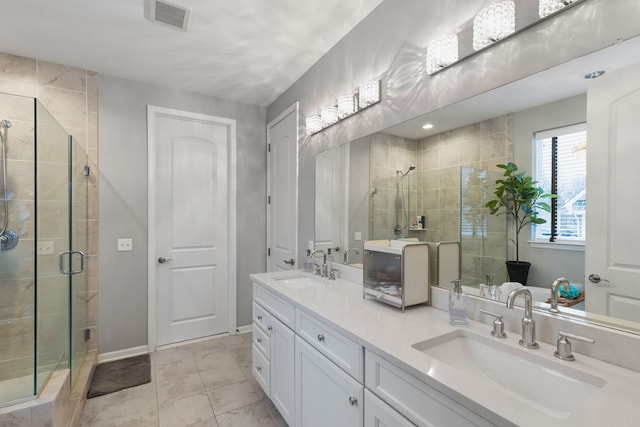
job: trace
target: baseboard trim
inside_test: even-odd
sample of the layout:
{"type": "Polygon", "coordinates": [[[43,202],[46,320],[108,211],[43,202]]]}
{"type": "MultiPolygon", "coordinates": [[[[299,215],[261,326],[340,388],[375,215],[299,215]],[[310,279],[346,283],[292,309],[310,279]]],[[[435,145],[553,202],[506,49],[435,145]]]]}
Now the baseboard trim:
{"type": "Polygon", "coordinates": [[[98,355],[98,363],[101,363],[118,360],[134,356],[136,356],[148,353],[148,345],[136,347],[101,354],[98,355]]]}
{"type": "Polygon", "coordinates": [[[247,333],[252,331],[252,325],[244,325],[246,326],[241,326],[236,329],[236,331],[238,334],[247,333]]]}

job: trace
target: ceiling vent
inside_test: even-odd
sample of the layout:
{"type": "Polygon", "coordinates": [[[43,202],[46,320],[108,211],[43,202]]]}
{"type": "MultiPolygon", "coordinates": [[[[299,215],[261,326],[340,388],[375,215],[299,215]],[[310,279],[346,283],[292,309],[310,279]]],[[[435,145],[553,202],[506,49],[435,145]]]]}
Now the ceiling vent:
{"type": "Polygon", "coordinates": [[[144,2],[145,6],[145,17],[153,21],[186,31],[188,28],[190,20],[191,10],[182,6],[159,0],[148,0],[144,2]]]}

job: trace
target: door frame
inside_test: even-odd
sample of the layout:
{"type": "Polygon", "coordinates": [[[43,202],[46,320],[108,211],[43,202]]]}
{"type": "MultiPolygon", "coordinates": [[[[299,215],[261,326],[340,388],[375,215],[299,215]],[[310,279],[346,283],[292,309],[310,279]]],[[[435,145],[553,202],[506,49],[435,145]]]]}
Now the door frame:
{"type": "Polygon", "coordinates": [[[168,108],[151,105],[147,105],[148,200],[148,223],[147,234],[148,262],[147,266],[148,280],[148,352],[155,351],[157,344],[157,314],[156,271],[155,235],[156,219],[155,207],[156,199],[155,193],[156,189],[155,177],[156,169],[156,136],[155,132],[156,118],[161,117],[196,120],[225,125],[229,129],[228,164],[228,199],[227,203],[228,225],[228,261],[227,265],[228,275],[227,283],[228,315],[227,328],[229,333],[235,332],[237,328],[237,231],[236,208],[237,191],[236,174],[236,121],[232,119],[168,108]]]}
{"type": "MultiPolygon", "coordinates": [[[[295,167],[296,171],[295,196],[294,195],[296,211],[294,217],[294,223],[293,227],[295,231],[294,252],[294,258],[296,262],[296,268],[299,268],[298,263],[298,222],[299,198],[298,189],[299,167],[299,147],[300,135],[299,112],[299,102],[296,102],[282,112],[267,124],[267,169],[266,192],[268,197],[270,196],[271,184],[271,162],[269,158],[269,147],[271,143],[271,129],[289,115],[295,113],[296,129],[296,152],[295,167]]],[[[266,210],[267,240],[267,248],[271,247],[272,240],[271,231],[271,205],[267,200],[266,210]]],[[[267,250],[266,265],[269,272],[270,258],[267,250]]]]}

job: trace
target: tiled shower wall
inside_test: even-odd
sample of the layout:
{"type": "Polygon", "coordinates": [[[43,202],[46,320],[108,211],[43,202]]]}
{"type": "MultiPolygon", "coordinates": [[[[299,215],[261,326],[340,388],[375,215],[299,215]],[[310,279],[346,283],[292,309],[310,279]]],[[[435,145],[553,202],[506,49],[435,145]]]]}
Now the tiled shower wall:
{"type": "MultiPolygon", "coordinates": [[[[79,144],[87,153],[91,170],[88,187],[88,220],[87,273],[89,302],[86,326],[92,330],[88,348],[91,352],[97,350],[97,265],[98,210],[97,206],[98,178],[98,79],[95,73],[43,61],[0,53],[0,92],[37,98],[51,114],[79,144]]],[[[13,265],[16,270],[26,272],[14,281],[15,285],[3,290],[0,302],[0,315],[11,313],[13,323],[22,327],[26,331],[33,331],[32,327],[23,327],[32,324],[34,312],[33,303],[33,270],[13,265]]],[[[16,150],[17,141],[23,148],[33,150],[33,123],[21,122],[18,117],[16,125],[9,129],[8,160],[8,170],[25,170],[25,176],[32,174],[33,164],[27,165],[16,150]]],[[[18,345],[28,346],[33,352],[33,337],[22,335],[22,339],[0,349],[0,361],[9,360],[16,364],[15,356],[18,345]]],[[[17,259],[14,263],[33,264],[32,253],[22,259],[17,259]]],[[[32,226],[36,220],[32,217],[26,231],[30,234],[23,237],[34,239],[32,226]]],[[[20,328],[6,333],[12,336],[20,336],[20,328]]],[[[8,111],[1,119],[12,120],[11,114],[18,113],[8,111]]],[[[11,212],[9,222],[14,223],[17,218],[11,218],[19,212],[11,212]]],[[[55,224],[43,224],[45,228],[55,228],[55,224]]]]}
{"type": "MultiPolygon", "coordinates": [[[[387,206],[386,211],[371,205],[370,222],[374,228],[369,235],[377,239],[387,239],[393,236],[393,225],[395,221],[394,203],[396,192],[396,170],[406,171],[413,163],[417,168],[409,174],[411,181],[411,207],[409,215],[410,224],[418,214],[426,216],[426,231],[408,231],[408,237],[416,237],[423,241],[460,241],[460,167],[464,166],[489,171],[501,171],[495,165],[513,160],[513,114],[508,114],[425,138],[418,141],[380,133],[370,136],[371,162],[371,185],[375,187],[374,205],[387,206]]],[[[496,273],[496,281],[506,280],[506,270],[504,266],[506,233],[503,227],[492,227],[488,235],[465,237],[462,243],[462,276],[475,280],[487,272],[496,273]]]]}

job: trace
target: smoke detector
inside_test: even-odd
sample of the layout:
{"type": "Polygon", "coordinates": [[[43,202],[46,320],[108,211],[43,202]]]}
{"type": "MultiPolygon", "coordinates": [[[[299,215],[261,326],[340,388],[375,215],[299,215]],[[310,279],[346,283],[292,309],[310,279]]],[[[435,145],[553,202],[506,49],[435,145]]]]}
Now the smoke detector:
{"type": "Polygon", "coordinates": [[[191,10],[185,7],[161,0],[147,0],[144,2],[145,6],[145,17],[150,20],[182,30],[187,32],[190,21],[191,10]]]}

